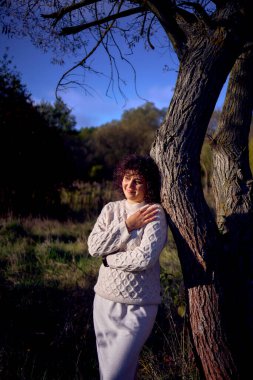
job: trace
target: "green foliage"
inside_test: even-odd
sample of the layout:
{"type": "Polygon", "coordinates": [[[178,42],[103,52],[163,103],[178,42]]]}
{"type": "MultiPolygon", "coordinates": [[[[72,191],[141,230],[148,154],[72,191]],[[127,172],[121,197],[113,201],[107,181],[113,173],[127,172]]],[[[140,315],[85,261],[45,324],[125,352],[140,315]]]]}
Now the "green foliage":
{"type": "Polygon", "coordinates": [[[85,281],[84,274],[87,270],[91,272],[92,266],[89,266],[86,238],[90,231],[92,226],[91,222],[88,222],[84,225],[80,223],[74,224],[70,222],[61,223],[56,221],[33,219],[14,220],[2,219],[0,225],[0,260],[2,264],[2,268],[0,271],[0,277],[15,284],[20,285],[30,284],[34,285],[39,284],[44,285],[48,282],[57,281],[62,287],[76,285],[85,286],[85,281]],[[86,262],[86,269],[83,264],[86,262]]]}
{"type": "MultiPolygon", "coordinates": [[[[0,85],[1,91],[0,106],[4,111],[3,105],[5,105],[4,100],[5,98],[12,99],[18,101],[21,106],[23,101],[25,103],[30,99],[30,95],[27,90],[25,85],[21,81],[21,75],[13,64],[12,59],[8,55],[8,47],[5,52],[0,62],[0,85]]],[[[1,122],[5,121],[4,115],[0,114],[1,122]]]]}
{"type": "Polygon", "coordinates": [[[52,105],[48,102],[42,101],[37,107],[37,108],[39,112],[43,117],[46,121],[50,128],[51,127],[57,128],[65,132],[72,131],[76,125],[76,121],[75,117],[71,114],[71,109],[65,104],[61,98],[60,98],[55,101],[54,105],[52,105]]]}
{"type": "Polygon", "coordinates": [[[135,109],[131,109],[124,112],[122,116],[121,124],[123,128],[129,129],[131,131],[140,132],[141,136],[145,141],[145,136],[149,136],[151,131],[153,132],[156,131],[161,124],[165,116],[165,109],[160,110],[156,108],[154,104],[149,101],[142,106],[135,109]]]}
{"type": "Polygon", "coordinates": [[[99,213],[104,205],[110,201],[117,199],[117,195],[115,191],[111,182],[94,182],[90,183],[80,182],[74,182],[70,188],[61,188],[61,204],[65,207],[67,211],[67,215],[75,219],[82,220],[89,220],[95,218],[99,213]]]}
{"type": "Polygon", "coordinates": [[[164,110],[160,110],[155,107],[153,103],[145,103],[144,105],[135,109],[131,109],[124,112],[120,121],[113,121],[95,129],[92,135],[92,142],[94,149],[96,159],[96,163],[102,166],[104,170],[103,179],[111,179],[113,170],[116,164],[123,156],[131,153],[148,154],[155,136],[156,131],[165,115],[164,110]]]}
{"type": "Polygon", "coordinates": [[[14,116],[20,123],[20,117],[21,115],[25,117],[25,112],[23,111],[28,111],[31,106],[31,102],[30,95],[27,91],[26,86],[21,83],[21,75],[16,69],[8,55],[8,48],[0,61],[0,124],[0,128],[4,131],[8,126],[8,125],[14,116]]]}
{"type": "Polygon", "coordinates": [[[89,175],[89,179],[90,177],[91,181],[97,181],[95,180],[100,181],[103,177],[103,166],[100,164],[96,164],[98,165],[93,165],[90,170],[89,175]]]}

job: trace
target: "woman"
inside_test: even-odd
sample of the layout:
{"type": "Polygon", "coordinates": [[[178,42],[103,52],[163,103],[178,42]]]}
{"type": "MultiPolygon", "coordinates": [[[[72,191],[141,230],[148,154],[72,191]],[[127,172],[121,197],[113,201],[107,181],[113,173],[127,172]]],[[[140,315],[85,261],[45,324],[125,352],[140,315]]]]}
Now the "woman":
{"type": "Polygon", "coordinates": [[[94,289],[95,293],[93,314],[100,373],[100,379],[107,380],[133,380],[136,374],[139,355],[142,348],[152,330],[160,301],[160,272],[159,257],[167,239],[167,226],[165,214],[159,203],[160,185],[160,177],[158,169],[151,157],[147,156],[129,155],[118,166],[115,173],[116,184],[120,187],[125,199],[108,203],[102,210],[88,239],[89,253],[93,256],[101,256],[103,262],[100,268],[97,282],[94,289]]]}

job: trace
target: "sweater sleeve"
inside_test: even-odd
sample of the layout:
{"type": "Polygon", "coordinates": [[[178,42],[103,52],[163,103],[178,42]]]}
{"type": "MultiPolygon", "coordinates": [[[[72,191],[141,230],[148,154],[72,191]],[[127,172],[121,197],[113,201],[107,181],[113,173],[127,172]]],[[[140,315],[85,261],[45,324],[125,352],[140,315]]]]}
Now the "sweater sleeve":
{"type": "Polygon", "coordinates": [[[161,252],[165,245],[167,240],[168,228],[164,211],[160,207],[160,211],[155,221],[149,223],[145,226],[144,231],[140,245],[131,250],[126,251],[122,252],[118,252],[113,255],[107,255],[107,261],[109,267],[126,271],[132,272],[139,271],[143,271],[151,267],[156,263],[159,258],[161,252]]]}
{"type": "Polygon", "coordinates": [[[120,221],[120,223],[118,219],[113,219],[113,217],[110,217],[110,213],[113,212],[112,207],[112,203],[108,203],[110,204],[105,205],[100,214],[88,238],[88,248],[90,255],[95,257],[107,255],[116,252],[120,250],[123,243],[127,241],[130,236],[128,231],[124,220],[120,221]]]}

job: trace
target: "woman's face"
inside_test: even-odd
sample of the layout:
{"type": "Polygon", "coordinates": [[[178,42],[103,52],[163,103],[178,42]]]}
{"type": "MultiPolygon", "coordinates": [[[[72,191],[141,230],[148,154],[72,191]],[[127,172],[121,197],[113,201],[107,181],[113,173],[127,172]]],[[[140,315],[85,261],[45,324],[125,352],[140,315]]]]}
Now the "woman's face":
{"type": "Polygon", "coordinates": [[[147,185],[146,186],[146,181],[143,176],[142,176],[137,172],[129,170],[129,171],[125,172],[125,174],[122,181],[122,188],[125,196],[127,200],[131,203],[139,203],[143,201],[145,197],[147,185]]]}

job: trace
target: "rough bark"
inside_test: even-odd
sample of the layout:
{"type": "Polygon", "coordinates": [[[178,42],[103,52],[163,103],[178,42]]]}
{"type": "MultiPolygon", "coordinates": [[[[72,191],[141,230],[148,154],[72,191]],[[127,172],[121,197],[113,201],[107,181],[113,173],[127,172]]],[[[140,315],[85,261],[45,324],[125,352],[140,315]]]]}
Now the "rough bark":
{"type": "Polygon", "coordinates": [[[217,223],[223,235],[224,249],[223,256],[219,258],[220,272],[220,282],[223,292],[223,315],[228,336],[240,366],[241,378],[247,379],[251,364],[250,355],[253,349],[253,328],[252,324],[253,318],[253,294],[252,290],[253,268],[253,220],[252,177],[249,164],[248,139],[252,115],[253,97],[253,51],[252,47],[241,54],[237,60],[231,72],[226,97],[215,138],[212,144],[213,152],[213,177],[212,182],[216,207],[216,213],[217,223]]]}
{"type": "Polygon", "coordinates": [[[177,246],[182,268],[188,303],[190,323],[194,345],[206,379],[237,379],[238,375],[236,365],[230,351],[221,321],[220,308],[221,300],[215,284],[214,264],[219,250],[219,235],[216,223],[204,199],[201,183],[200,170],[200,154],[209,120],[222,87],[238,53],[235,43],[230,38],[223,28],[218,28],[209,32],[208,39],[204,31],[199,31],[198,38],[191,39],[191,45],[187,53],[183,55],[180,64],[180,69],[174,94],[164,123],[160,128],[151,151],[152,156],[158,164],[162,173],[163,180],[162,191],[162,203],[169,216],[170,224],[177,246]]]}

